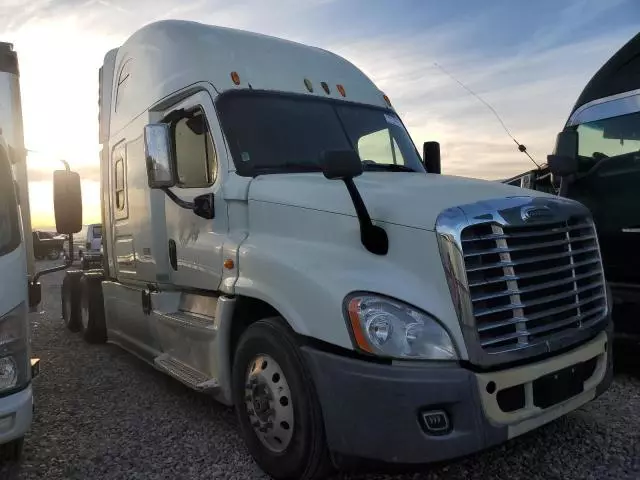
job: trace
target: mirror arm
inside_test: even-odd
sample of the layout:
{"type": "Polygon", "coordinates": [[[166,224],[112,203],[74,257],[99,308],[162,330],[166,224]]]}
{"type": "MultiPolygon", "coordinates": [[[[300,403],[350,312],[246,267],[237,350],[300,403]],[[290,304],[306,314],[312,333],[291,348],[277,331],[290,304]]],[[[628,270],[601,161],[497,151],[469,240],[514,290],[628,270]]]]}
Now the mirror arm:
{"type": "Polygon", "coordinates": [[[384,229],[373,224],[362,198],[352,178],[342,178],[345,184],[354,205],[359,222],[360,227],[361,241],[367,250],[377,255],[386,255],[388,251],[388,237],[384,229]]]}
{"type": "Polygon", "coordinates": [[[192,202],[188,202],[183,200],[173,193],[170,189],[165,187],[161,189],[170,199],[180,207],[185,209],[192,210],[194,209],[194,203],[192,202]]]}
{"type": "Polygon", "coordinates": [[[62,265],[43,270],[36,272],[32,281],[30,283],[35,284],[39,281],[40,276],[64,270],[71,267],[73,263],[74,256],[73,241],[73,234],[68,234],[69,244],[69,255],[66,262],[62,265]]]}

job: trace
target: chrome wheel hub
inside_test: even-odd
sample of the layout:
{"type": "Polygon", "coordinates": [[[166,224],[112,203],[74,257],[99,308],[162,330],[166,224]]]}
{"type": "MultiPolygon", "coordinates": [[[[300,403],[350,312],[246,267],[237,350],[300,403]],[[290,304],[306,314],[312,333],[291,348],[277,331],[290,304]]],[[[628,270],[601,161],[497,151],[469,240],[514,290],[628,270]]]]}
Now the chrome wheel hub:
{"type": "Polygon", "coordinates": [[[293,405],[289,386],[281,368],[273,358],[267,355],[258,355],[250,362],[245,381],[245,404],[248,416],[255,433],[262,443],[271,451],[277,453],[284,451],[290,443],[293,433],[294,422],[293,405]]]}

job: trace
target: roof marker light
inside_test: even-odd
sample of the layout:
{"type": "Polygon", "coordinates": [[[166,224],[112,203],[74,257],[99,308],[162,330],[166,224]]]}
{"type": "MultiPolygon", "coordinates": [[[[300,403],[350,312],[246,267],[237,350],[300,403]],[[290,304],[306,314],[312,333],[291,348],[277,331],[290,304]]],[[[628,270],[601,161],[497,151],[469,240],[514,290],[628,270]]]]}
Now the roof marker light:
{"type": "Polygon", "coordinates": [[[230,75],[232,80],[235,85],[239,85],[240,83],[240,79],[239,75],[236,71],[232,71],[230,75]]]}
{"type": "Polygon", "coordinates": [[[313,91],[313,87],[312,83],[309,79],[305,78],[304,81],[305,86],[310,93],[314,92],[313,91]]]}
{"type": "Polygon", "coordinates": [[[321,85],[326,94],[330,94],[330,90],[328,84],[325,82],[321,82],[321,85]]]}
{"type": "Polygon", "coordinates": [[[393,107],[392,106],[391,102],[389,98],[386,94],[383,94],[383,98],[389,107],[393,107]]]}
{"type": "Polygon", "coordinates": [[[346,92],[344,86],[338,83],[337,88],[338,91],[342,97],[346,97],[346,92]]]}

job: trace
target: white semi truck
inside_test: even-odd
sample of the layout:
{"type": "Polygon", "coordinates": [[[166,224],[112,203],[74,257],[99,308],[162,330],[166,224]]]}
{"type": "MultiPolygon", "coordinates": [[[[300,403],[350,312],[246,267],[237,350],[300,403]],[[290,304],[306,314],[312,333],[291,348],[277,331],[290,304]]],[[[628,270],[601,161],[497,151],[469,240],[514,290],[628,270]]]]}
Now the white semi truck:
{"type": "MultiPolygon", "coordinates": [[[[107,53],[99,75],[103,254],[103,269],[67,272],[62,290],[65,324],[91,342],[117,344],[187,385],[236,408],[242,436],[260,467],[277,479],[318,478],[354,458],[396,463],[424,463],[453,458],[499,444],[551,421],[598,397],[611,383],[611,360],[609,299],[592,219],[587,209],[577,202],[492,182],[441,176],[438,143],[426,142],[422,160],[387,96],[351,63],[327,51],[266,36],[190,22],[169,20],[151,24],[134,33],[122,46],[107,53]]],[[[70,213],[81,204],[79,193],[63,193],[69,173],[58,172],[55,201],[70,213]]]]}
{"type": "Polygon", "coordinates": [[[36,307],[40,302],[40,288],[36,278],[31,231],[26,160],[22,128],[22,119],[17,56],[10,43],[0,43],[0,462],[18,460],[22,452],[24,436],[31,424],[33,407],[32,379],[38,372],[39,360],[31,357],[28,314],[30,307],[36,307]]]}

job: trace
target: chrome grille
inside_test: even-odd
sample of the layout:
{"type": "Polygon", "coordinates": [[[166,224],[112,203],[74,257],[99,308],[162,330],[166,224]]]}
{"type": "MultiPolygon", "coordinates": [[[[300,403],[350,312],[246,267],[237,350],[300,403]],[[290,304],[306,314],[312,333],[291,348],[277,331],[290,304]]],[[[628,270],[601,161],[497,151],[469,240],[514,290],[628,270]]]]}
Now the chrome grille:
{"type": "Polygon", "coordinates": [[[580,216],[553,223],[515,226],[498,224],[493,222],[470,225],[461,231],[462,251],[475,327],[481,347],[486,353],[497,353],[524,349],[547,341],[569,331],[588,327],[604,319],[607,313],[606,292],[595,227],[589,217],[580,216]]]}

